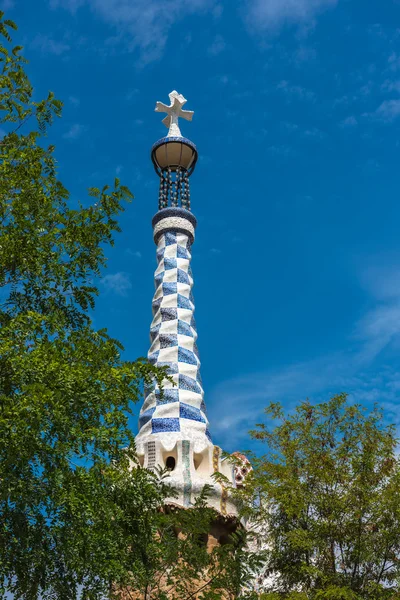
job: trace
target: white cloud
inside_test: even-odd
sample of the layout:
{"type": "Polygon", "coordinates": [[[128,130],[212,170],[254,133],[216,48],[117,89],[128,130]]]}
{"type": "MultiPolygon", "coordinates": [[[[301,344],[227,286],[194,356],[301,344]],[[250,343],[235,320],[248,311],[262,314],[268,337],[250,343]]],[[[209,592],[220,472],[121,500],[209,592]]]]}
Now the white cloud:
{"type": "Polygon", "coordinates": [[[66,8],[73,12],[85,4],[89,5],[95,14],[99,15],[102,19],[116,27],[117,31],[117,40],[126,38],[130,51],[139,48],[141,56],[141,62],[144,64],[160,58],[163,52],[171,27],[188,15],[214,9],[218,6],[215,0],[90,0],[51,0],[51,6],[66,8]]]}
{"type": "Polygon", "coordinates": [[[282,122],[281,124],[282,126],[287,132],[292,133],[298,130],[299,128],[299,126],[297,124],[289,122],[282,122]]]}
{"type": "MultiPolygon", "coordinates": [[[[112,45],[122,40],[126,41],[129,50],[140,49],[140,63],[145,64],[158,59],[162,56],[171,28],[186,17],[195,14],[206,13],[216,20],[221,17],[223,10],[222,3],[214,0],[48,0],[52,8],[63,8],[75,14],[82,6],[89,6],[94,13],[116,29],[116,36],[105,41],[105,44],[112,45]]],[[[285,24],[297,23],[303,28],[308,28],[317,14],[336,5],[339,0],[241,0],[243,18],[251,32],[259,30],[276,30],[285,24]]],[[[225,47],[224,41],[218,36],[209,49],[211,55],[220,53],[225,47]]],[[[314,56],[314,50],[299,53],[298,60],[304,60],[314,56]]]]}
{"type": "MultiPolygon", "coordinates": [[[[254,428],[255,424],[262,421],[264,409],[270,402],[283,402],[288,409],[307,399],[313,402],[318,402],[338,393],[347,392],[359,401],[366,401],[365,394],[374,390],[378,396],[376,382],[369,380],[365,374],[358,371],[353,362],[351,353],[336,353],[312,360],[289,365],[279,370],[269,370],[253,373],[221,382],[208,396],[208,410],[212,435],[216,434],[226,450],[233,450],[237,446],[243,445],[248,436],[248,431],[254,428]]],[[[393,399],[392,393],[389,399],[393,399]]]]}
{"type": "Polygon", "coordinates": [[[135,101],[140,91],[138,88],[134,88],[128,92],[126,96],[126,100],[129,102],[133,100],[135,101]]]}
{"type": "Polygon", "coordinates": [[[389,91],[394,91],[398,93],[400,93],[400,81],[398,80],[386,80],[382,85],[382,90],[389,91]]]}
{"type": "Polygon", "coordinates": [[[13,9],[15,6],[15,1],[13,0],[1,0],[0,5],[0,9],[3,11],[5,11],[13,9]]]}
{"type": "Polygon", "coordinates": [[[71,95],[70,97],[69,95],[69,101],[72,105],[76,107],[80,105],[80,99],[77,97],[71,95]]]}
{"type": "Polygon", "coordinates": [[[50,7],[54,9],[60,7],[60,6],[66,8],[71,12],[74,14],[80,7],[84,5],[85,1],[86,0],[50,0],[49,5],[50,3],[50,7]]]}
{"type": "Polygon", "coordinates": [[[400,116],[400,99],[393,99],[391,100],[386,100],[380,105],[376,111],[375,115],[380,119],[387,122],[391,122],[399,116],[400,116]]]}
{"type": "Polygon", "coordinates": [[[216,35],[212,43],[208,48],[208,52],[211,56],[215,56],[219,54],[225,50],[226,46],[226,45],[225,41],[221,35],[216,35]]]}
{"type": "Polygon", "coordinates": [[[58,56],[70,50],[70,45],[62,40],[57,40],[50,37],[46,35],[39,34],[34,37],[31,43],[31,47],[38,50],[44,54],[53,54],[58,56]]]}
{"type": "Polygon", "coordinates": [[[380,302],[386,302],[400,299],[400,270],[397,266],[400,258],[396,255],[386,255],[379,256],[374,260],[370,260],[368,266],[360,270],[360,281],[363,287],[372,297],[380,302]]]}
{"type": "Polygon", "coordinates": [[[63,136],[64,139],[75,140],[79,138],[85,130],[86,129],[85,127],[81,125],[76,123],[77,124],[73,124],[70,128],[63,136]]]}
{"type": "Polygon", "coordinates": [[[132,289],[132,285],[129,274],[122,272],[116,272],[118,273],[106,275],[101,281],[105,287],[107,291],[110,291],[120,296],[124,297],[128,295],[128,291],[132,289]]]}
{"type": "Polygon", "coordinates": [[[361,344],[361,348],[355,358],[357,362],[362,364],[371,361],[400,334],[400,302],[397,298],[396,302],[385,305],[379,305],[367,313],[360,321],[357,325],[354,335],[354,340],[360,340],[361,344]]]}
{"type": "Polygon", "coordinates": [[[315,127],[312,127],[312,128],[305,130],[304,133],[305,136],[310,139],[321,139],[324,137],[324,133],[319,129],[315,127]]]}
{"type": "Polygon", "coordinates": [[[126,254],[129,256],[136,257],[134,258],[141,259],[142,257],[142,253],[139,251],[134,251],[130,248],[126,248],[125,250],[125,254],[126,254]]]}
{"type": "Polygon", "coordinates": [[[310,90],[298,85],[294,85],[285,80],[283,80],[277,84],[277,90],[284,92],[288,97],[295,97],[296,99],[312,101],[315,100],[315,94],[310,90]]]}
{"type": "Polygon", "coordinates": [[[226,75],[220,75],[222,76],[218,76],[217,79],[218,82],[224,85],[226,85],[230,82],[230,78],[226,75]]]}
{"type": "Polygon", "coordinates": [[[370,260],[368,266],[361,270],[360,277],[360,283],[369,294],[375,304],[358,322],[354,330],[353,340],[360,343],[357,355],[357,362],[366,363],[371,361],[386,347],[397,339],[400,334],[400,270],[397,257],[390,258],[386,256],[370,260]]]}
{"type": "Polygon", "coordinates": [[[283,157],[289,157],[293,152],[293,148],[290,146],[283,144],[279,145],[272,145],[267,148],[267,152],[272,155],[283,157]]]}
{"type": "Polygon", "coordinates": [[[398,408],[398,400],[400,392],[399,374],[394,368],[374,368],[374,362],[382,351],[390,347],[396,349],[400,342],[400,269],[399,265],[383,266],[378,263],[361,271],[360,280],[362,285],[369,293],[372,306],[355,324],[351,336],[346,340],[347,348],[341,351],[300,363],[285,366],[281,369],[252,373],[221,382],[209,395],[209,417],[215,431],[225,444],[239,443],[247,437],[247,431],[262,418],[263,409],[272,401],[283,401],[287,407],[309,398],[316,403],[336,393],[348,392],[356,402],[377,402],[384,405],[392,420],[400,426],[400,414],[398,408]]]}
{"type": "Polygon", "coordinates": [[[363,97],[365,97],[370,96],[371,92],[372,92],[374,87],[374,83],[371,81],[369,81],[361,87],[359,91],[360,95],[363,97]]]}
{"type": "Polygon", "coordinates": [[[218,4],[213,8],[212,12],[213,16],[215,19],[219,19],[222,16],[223,12],[223,8],[222,4],[218,4]]]}
{"type": "Polygon", "coordinates": [[[400,69],[400,56],[393,52],[389,57],[388,61],[390,69],[393,71],[396,71],[400,69]]]}
{"type": "Polygon", "coordinates": [[[302,24],[313,19],[319,13],[336,5],[338,0],[246,0],[245,6],[249,25],[259,30],[267,30],[272,31],[280,29],[283,25],[300,23],[302,24]]]}
{"type": "Polygon", "coordinates": [[[344,127],[352,127],[358,124],[358,123],[357,119],[353,116],[349,116],[341,122],[341,126],[344,127]]]}
{"type": "Polygon", "coordinates": [[[301,64],[315,60],[317,56],[316,50],[313,48],[304,46],[300,46],[295,52],[294,57],[296,63],[301,64]]]}

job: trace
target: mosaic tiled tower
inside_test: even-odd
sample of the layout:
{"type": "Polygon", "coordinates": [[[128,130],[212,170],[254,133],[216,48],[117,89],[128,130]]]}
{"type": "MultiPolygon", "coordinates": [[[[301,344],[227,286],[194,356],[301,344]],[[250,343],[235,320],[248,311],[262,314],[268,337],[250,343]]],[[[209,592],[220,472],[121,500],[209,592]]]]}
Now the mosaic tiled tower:
{"type": "Polygon", "coordinates": [[[212,487],[209,503],[223,515],[236,515],[236,510],[224,486],[215,482],[213,475],[216,471],[223,473],[234,486],[235,472],[231,462],[221,457],[221,449],[213,444],[210,437],[200,370],[200,361],[196,343],[197,333],[194,316],[193,281],[191,266],[191,247],[195,239],[196,220],[190,209],[189,179],[194,170],[198,156],[196,147],[190,140],[182,137],[178,124],[179,116],[191,121],[193,113],[181,109],[187,100],[175,91],[169,95],[171,102],[170,107],[158,102],[155,111],[168,113],[163,122],[169,129],[168,135],[154,144],[152,151],[152,160],[160,180],[159,209],[152,221],[154,240],[157,246],[157,268],[155,272],[155,292],[153,300],[153,320],[151,326],[151,345],[148,355],[149,361],[154,365],[167,367],[173,383],[165,379],[162,392],[155,383],[145,390],[145,398],[139,420],[139,432],[136,439],[138,455],[144,467],[152,469],[158,466],[170,468],[171,483],[179,491],[179,497],[172,501],[179,506],[188,507],[206,483],[212,487]]]}

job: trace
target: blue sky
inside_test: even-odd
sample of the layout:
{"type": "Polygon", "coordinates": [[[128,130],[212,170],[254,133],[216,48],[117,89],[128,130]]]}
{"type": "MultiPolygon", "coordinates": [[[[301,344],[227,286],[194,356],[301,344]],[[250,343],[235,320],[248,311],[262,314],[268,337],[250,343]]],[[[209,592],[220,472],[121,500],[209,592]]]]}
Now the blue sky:
{"type": "Polygon", "coordinates": [[[172,88],[188,97],[187,109],[196,111],[193,123],[182,122],[182,131],[199,147],[200,159],[192,181],[192,208],[199,222],[193,253],[196,311],[204,384],[213,440],[228,450],[249,447],[246,432],[258,421],[267,402],[281,400],[288,408],[307,397],[316,402],[335,392],[348,391],[357,401],[384,403],[389,418],[399,424],[400,274],[400,183],[399,179],[400,127],[400,1],[370,2],[363,0],[32,0],[3,0],[3,6],[20,27],[15,40],[25,45],[30,75],[39,96],[51,89],[65,103],[63,119],[54,125],[49,139],[56,144],[62,182],[70,189],[72,201],[85,198],[87,187],[111,182],[116,174],[134,191],[135,199],[121,218],[122,231],[109,255],[108,269],[99,285],[101,293],[94,316],[96,326],[105,327],[125,345],[127,359],[147,354],[155,262],[150,219],[157,209],[158,182],[149,158],[150,145],[167,132],[154,108],[156,100],[166,101],[172,88]]]}

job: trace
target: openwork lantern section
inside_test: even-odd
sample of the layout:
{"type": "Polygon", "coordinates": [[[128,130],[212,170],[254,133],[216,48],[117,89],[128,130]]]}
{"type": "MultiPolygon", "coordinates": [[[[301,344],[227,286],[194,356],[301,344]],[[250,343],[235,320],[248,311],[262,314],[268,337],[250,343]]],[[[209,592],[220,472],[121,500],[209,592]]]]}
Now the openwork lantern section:
{"type": "Polygon", "coordinates": [[[156,171],[160,178],[159,205],[159,210],[170,207],[190,210],[190,194],[189,177],[193,173],[198,157],[196,146],[189,140],[182,136],[179,126],[179,118],[191,121],[193,117],[193,111],[184,110],[183,106],[187,101],[182,94],[174,91],[169,94],[170,106],[160,102],[156,103],[155,111],[166,113],[163,123],[168,129],[168,135],[154,144],[151,154],[152,161],[156,171]]]}
{"type": "Polygon", "coordinates": [[[198,157],[198,153],[195,144],[186,138],[180,136],[163,138],[154,144],[151,154],[153,164],[157,173],[160,178],[159,199],[159,209],[170,207],[180,207],[190,210],[190,190],[189,177],[193,173],[198,157]]]}

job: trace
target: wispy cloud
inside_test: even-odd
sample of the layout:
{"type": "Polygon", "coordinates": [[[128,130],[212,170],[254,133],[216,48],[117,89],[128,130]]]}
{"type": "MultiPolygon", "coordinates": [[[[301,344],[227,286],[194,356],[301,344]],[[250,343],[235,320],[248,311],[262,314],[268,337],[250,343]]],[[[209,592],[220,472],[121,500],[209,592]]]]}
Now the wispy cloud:
{"type": "Polygon", "coordinates": [[[353,363],[357,365],[368,364],[372,361],[389,345],[400,336],[400,268],[396,257],[392,259],[385,257],[383,262],[379,256],[375,261],[371,259],[367,267],[361,270],[359,279],[362,286],[369,294],[370,300],[374,304],[359,320],[356,325],[351,339],[358,344],[353,363]]]}
{"type": "Polygon", "coordinates": [[[53,54],[57,56],[61,55],[70,50],[70,45],[63,40],[55,39],[47,35],[37,34],[30,44],[31,47],[38,50],[43,54],[53,54]]]}
{"type": "Polygon", "coordinates": [[[217,10],[218,4],[215,0],[136,0],[132,2],[125,0],[51,0],[51,6],[66,8],[75,13],[80,7],[86,4],[98,15],[116,28],[117,34],[116,42],[123,39],[127,44],[129,50],[139,49],[142,63],[145,64],[159,59],[162,55],[171,27],[188,15],[199,13],[209,10],[217,10]]]}
{"type": "Polygon", "coordinates": [[[267,148],[267,152],[272,155],[280,157],[284,157],[286,158],[292,155],[294,152],[293,148],[288,145],[283,144],[279,145],[272,145],[267,148]]]}
{"type": "Polygon", "coordinates": [[[382,103],[378,108],[374,114],[377,118],[386,122],[390,122],[396,119],[400,114],[400,99],[393,99],[391,100],[387,100],[382,103]]]}
{"type": "Polygon", "coordinates": [[[316,59],[317,55],[317,53],[315,49],[311,47],[304,46],[300,46],[295,52],[294,56],[294,60],[296,64],[301,65],[304,63],[312,61],[316,59]]]}
{"type": "Polygon", "coordinates": [[[71,95],[70,95],[68,99],[71,104],[76,107],[80,105],[80,99],[78,97],[71,95]]]}
{"type": "Polygon", "coordinates": [[[79,138],[82,134],[85,131],[86,127],[77,123],[72,125],[71,126],[67,132],[63,134],[63,138],[66,139],[71,140],[75,140],[79,138]]]}
{"type": "Polygon", "coordinates": [[[400,80],[392,80],[388,79],[381,85],[382,90],[387,91],[394,91],[398,93],[400,93],[400,80]]]}
{"type": "Polygon", "coordinates": [[[303,87],[298,85],[294,85],[285,80],[283,80],[277,84],[277,90],[285,93],[288,98],[293,97],[297,99],[304,100],[313,101],[315,100],[315,96],[314,92],[303,87]]]}
{"type": "Polygon", "coordinates": [[[125,254],[126,254],[129,256],[131,256],[137,259],[141,259],[142,257],[142,253],[139,251],[134,251],[130,248],[126,248],[125,250],[125,254]]]}
{"type": "Polygon", "coordinates": [[[0,9],[4,11],[10,10],[14,8],[15,6],[15,1],[13,0],[1,0],[0,3],[0,9]]]}
{"type": "Polygon", "coordinates": [[[208,48],[208,52],[211,56],[215,56],[221,53],[225,50],[226,46],[225,40],[220,34],[216,35],[212,43],[208,48]]]}
{"type": "Polygon", "coordinates": [[[400,56],[394,52],[389,56],[388,62],[389,64],[389,68],[393,71],[398,71],[400,68],[400,56]]]}
{"type": "Polygon", "coordinates": [[[340,123],[342,127],[353,127],[357,125],[358,123],[357,119],[353,116],[350,116],[346,118],[340,123]]]}
{"type": "Polygon", "coordinates": [[[137,97],[140,92],[141,91],[137,88],[133,88],[126,94],[125,98],[127,102],[136,101],[137,97]]]}
{"type": "MultiPolygon", "coordinates": [[[[116,35],[106,40],[106,44],[110,47],[123,41],[129,51],[139,49],[141,65],[160,59],[163,54],[168,37],[173,26],[188,16],[195,14],[205,14],[214,19],[220,18],[223,12],[222,3],[217,0],[106,0],[48,0],[52,9],[63,8],[75,14],[82,6],[89,6],[95,14],[114,27],[116,35]]],[[[339,0],[241,0],[239,4],[244,22],[248,25],[251,33],[265,30],[276,31],[286,24],[299,24],[303,29],[313,25],[313,19],[320,13],[335,6],[339,0]]],[[[225,41],[218,34],[208,49],[208,53],[213,56],[222,52],[225,48],[225,41]]],[[[312,49],[303,49],[298,52],[297,61],[304,61],[314,57],[316,52],[312,49]]]]}
{"type": "Polygon", "coordinates": [[[400,395],[400,376],[396,369],[374,367],[374,362],[383,351],[391,346],[396,348],[400,341],[400,266],[394,264],[389,267],[377,264],[362,271],[360,275],[361,284],[369,294],[372,306],[354,325],[353,330],[346,342],[346,349],[304,362],[285,366],[279,370],[267,370],[249,374],[221,382],[209,395],[210,419],[214,430],[225,443],[243,443],[248,431],[262,416],[264,407],[271,401],[283,401],[287,407],[308,398],[315,402],[333,393],[349,392],[354,400],[365,403],[378,402],[385,405],[393,420],[400,426],[400,415],[397,402],[400,395]]]}
{"type": "Polygon", "coordinates": [[[51,8],[55,9],[61,6],[68,9],[68,10],[74,14],[80,7],[84,5],[85,1],[86,0],[50,0],[49,4],[51,8]]]}
{"type": "Polygon", "coordinates": [[[225,74],[221,74],[223,75],[218,75],[214,77],[213,76],[213,80],[217,82],[217,83],[225,86],[230,85],[228,86],[236,87],[238,84],[238,80],[232,77],[225,74]]]}
{"type": "Polygon", "coordinates": [[[362,286],[368,293],[373,298],[381,302],[390,302],[400,298],[400,268],[398,268],[400,257],[396,255],[392,256],[388,255],[384,255],[369,260],[368,265],[361,269],[359,278],[362,286]]]}
{"type": "Polygon", "coordinates": [[[324,132],[323,132],[319,129],[315,127],[310,128],[304,131],[304,136],[309,139],[315,139],[313,140],[321,139],[325,136],[324,132]]]}
{"type": "Polygon", "coordinates": [[[125,298],[128,294],[129,290],[133,289],[129,274],[122,272],[118,272],[114,274],[109,274],[104,277],[101,281],[104,286],[106,290],[114,293],[125,298]]]}
{"type": "Polygon", "coordinates": [[[284,25],[299,24],[303,24],[310,21],[323,11],[333,7],[337,4],[337,0],[246,0],[246,18],[249,25],[257,30],[277,31],[284,25]]]}

